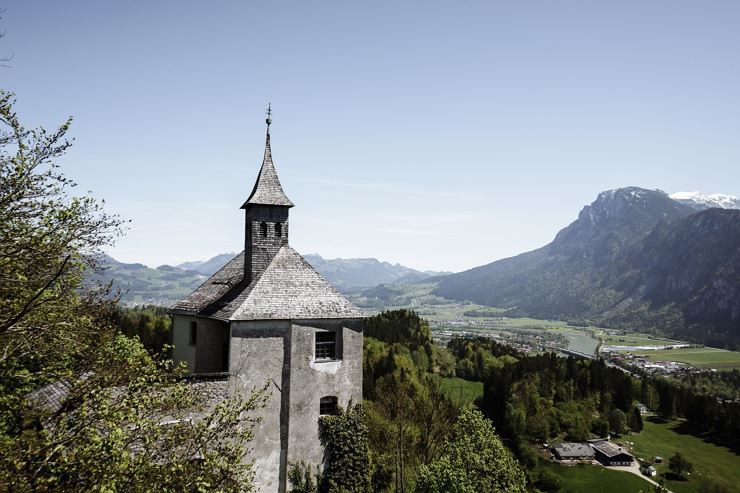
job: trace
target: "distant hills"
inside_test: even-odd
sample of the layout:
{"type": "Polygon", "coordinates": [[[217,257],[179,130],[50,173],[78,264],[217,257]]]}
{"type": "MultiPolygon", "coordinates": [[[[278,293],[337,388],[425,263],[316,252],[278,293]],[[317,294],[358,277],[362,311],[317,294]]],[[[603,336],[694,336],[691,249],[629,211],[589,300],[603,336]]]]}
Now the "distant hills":
{"type": "Polygon", "coordinates": [[[177,268],[184,270],[193,270],[205,275],[209,276],[215,273],[229,261],[237,255],[236,251],[217,255],[205,261],[192,261],[186,262],[176,265],[177,268]]]}
{"type": "Polygon", "coordinates": [[[434,276],[438,276],[448,274],[448,272],[421,271],[406,267],[398,263],[393,264],[372,258],[339,259],[325,259],[316,253],[303,256],[324,278],[341,291],[353,291],[363,288],[373,287],[381,284],[397,282],[415,282],[434,276]]]}
{"type": "MultiPolygon", "coordinates": [[[[123,302],[130,304],[154,304],[162,306],[168,306],[184,297],[234,257],[237,253],[223,253],[204,261],[185,262],[176,266],[164,265],[155,268],[151,268],[139,263],[122,263],[109,256],[102,257],[100,262],[104,270],[94,276],[95,280],[103,282],[113,281],[115,287],[121,289],[123,302]]],[[[441,272],[424,272],[409,268],[399,264],[393,264],[372,258],[352,259],[325,259],[316,254],[305,255],[306,260],[323,276],[340,291],[348,292],[381,284],[402,281],[411,282],[442,274],[441,272]]]]}
{"type": "Polygon", "coordinates": [[[740,342],[740,210],[710,208],[697,197],[675,200],[662,191],[629,187],[600,193],[593,203],[584,207],[575,221],[559,232],[551,243],[539,249],[435,280],[437,287],[432,293],[446,298],[471,301],[537,317],[561,319],[584,324],[596,323],[645,331],[661,332],[714,346],[737,347],[740,342]]]}

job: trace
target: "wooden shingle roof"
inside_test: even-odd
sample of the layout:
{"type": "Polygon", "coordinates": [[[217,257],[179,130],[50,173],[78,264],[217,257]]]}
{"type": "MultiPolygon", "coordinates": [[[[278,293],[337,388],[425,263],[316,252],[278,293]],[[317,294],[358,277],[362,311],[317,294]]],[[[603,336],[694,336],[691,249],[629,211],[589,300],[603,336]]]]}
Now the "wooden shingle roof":
{"type": "Polygon", "coordinates": [[[332,286],[296,251],[288,245],[283,245],[264,272],[251,284],[243,283],[244,257],[242,252],[185,299],[173,306],[172,311],[213,318],[226,321],[253,320],[326,319],[363,318],[365,314],[350,302],[332,286]]]}
{"type": "Polygon", "coordinates": [[[252,191],[248,199],[240,208],[245,208],[249,205],[274,205],[292,207],[294,206],[283,190],[280,182],[272,159],[270,143],[270,135],[268,130],[266,137],[265,153],[262,166],[252,191]]]}

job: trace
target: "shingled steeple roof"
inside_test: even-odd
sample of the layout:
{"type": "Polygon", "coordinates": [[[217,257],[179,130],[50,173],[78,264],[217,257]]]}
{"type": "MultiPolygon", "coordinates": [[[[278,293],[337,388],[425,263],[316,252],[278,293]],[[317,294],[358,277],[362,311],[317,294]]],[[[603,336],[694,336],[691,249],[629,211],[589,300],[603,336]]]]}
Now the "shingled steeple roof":
{"type": "Polygon", "coordinates": [[[262,166],[252,191],[248,199],[241,207],[243,209],[250,205],[272,205],[292,207],[294,206],[293,202],[288,198],[283,190],[275,169],[271,153],[269,128],[271,120],[268,114],[265,150],[262,166]]]}

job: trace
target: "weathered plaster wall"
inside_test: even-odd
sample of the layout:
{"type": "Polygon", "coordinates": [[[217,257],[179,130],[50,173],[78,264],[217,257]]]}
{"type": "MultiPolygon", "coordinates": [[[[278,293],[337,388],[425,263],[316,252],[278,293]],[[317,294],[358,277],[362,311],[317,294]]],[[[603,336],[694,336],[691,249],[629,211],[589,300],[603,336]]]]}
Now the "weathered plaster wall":
{"type": "Polygon", "coordinates": [[[173,315],[172,337],[173,343],[173,360],[177,365],[181,362],[186,362],[190,373],[210,373],[226,371],[224,357],[224,344],[228,349],[229,329],[226,323],[215,320],[183,315],[173,315]],[[190,338],[190,321],[195,321],[197,325],[197,342],[195,346],[189,344],[190,338]]]}
{"type": "Polygon", "coordinates": [[[362,396],[362,332],[345,327],[343,322],[296,321],[292,326],[291,348],[290,398],[288,454],[288,465],[302,461],[310,463],[312,469],[324,463],[324,450],[319,439],[319,402],[322,396],[337,396],[339,406],[346,408],[350,401],[361,402],[362,396]],[[315,343],[315,333],[319,330],[328,330],[337,332],[338,357],[337,361],[316,362],[314,357],[315,343]]]}
{"type": "Polygon", "coordinates": [[[254,460],[256,473],[255,484],[258,492],[285,492],[288,426],[287,414],[288,410],[290,361],[290,323],[286,321],[252,321],[250,322],[232,322],[232,330],[230,364],[231,379],[230,387],[248,398],[253,390],[261,388],[267,383],[270,396],[265,407],[253,414],[262,419],[255,428],[254,438],[250,445],[253,449],[246,459],[254,460]]]}
{"type": "Polygon", "coordinates": [[[215,320],[202,318],[197,318],[197,342],[195,354],[195,373],[209,373],[224,372],[228,371],[229,332],[229,328],[227,323],[215,320]]]}
{"type": "Polygon", "coordinates": [[[173,315],[172,320],[172,338],[173,350],[172,355],[175,365],[183,362],[187,362],[188,370],[192,373],[195,369],[195,347],[189,345],[190,321],[196,321],[195,317],[183,315],[173,315]]]}
{"type": "Polygon", "coordinates": [[[268,384],[269,398],[265,407],[254,414],[263,420],[257,425],[247,460],[254,460],[256,469],[255,486],[259,492],[285,492],[289,487],[286,476],[290,465],[302,461],[309,463],[312,470],[323,464],[324,452],[318,435],[319,403],[321,396],[337,396],[339,405],[346,407],[350,401],[362,402],[362,333],[357,329],[348,327],[341,321],[318,321],[304,320],[293,323],[286,321],[255,321],[231,322],[230,388],[248,397],[252,391],[268,384]],[[314,355],[316,330],[330,330],[338,333],[338,353],[342,359],[328,362],[316,362],[314,355]]]}

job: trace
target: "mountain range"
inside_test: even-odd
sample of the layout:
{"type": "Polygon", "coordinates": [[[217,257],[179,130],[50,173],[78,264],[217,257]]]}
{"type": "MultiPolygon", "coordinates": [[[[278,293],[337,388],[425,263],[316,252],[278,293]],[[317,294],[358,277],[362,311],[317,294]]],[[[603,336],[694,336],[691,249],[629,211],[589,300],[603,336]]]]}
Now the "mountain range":
{"type": "MultiPolygon", "coordinates": [[[[109,256],[103,256],[98,260],[103,270],[94,275],[94,280],[105,283],[112,282],[114,287],[120,289],[123,302],[129,304],[151,304],[167,306],[183,298],[234,257],[237,253],[223,253],[204,261],[190,261],[173,266],[167,265],[151,268],[139,263],[123,263],[109,256]]],[[[309,254],[304,257],[318,272],[340,291],[349,292],[385,283],[390,283],[402,281],[411,282],[445,274],[441,272],[423,272],[398,264],[393,264],[372,258],[342,259],[325,259],[317,254],[309,254]]]]}
{"type": "Polygon", "coordinates": [[[437,284],[434,294],[450,299],[463,300],[508,309],[511,313],[566,320],[576,324],[598,324],[666,334],[716,346],[737,347],[740,342],[740,210],[714,208],[699,196],[673,198],[662,191],[628,187],[601,193],[593,203],[584,207],[576,220],[558,233],[553,241],[541,248],[459,273],[434,279],[437,284]]]}

